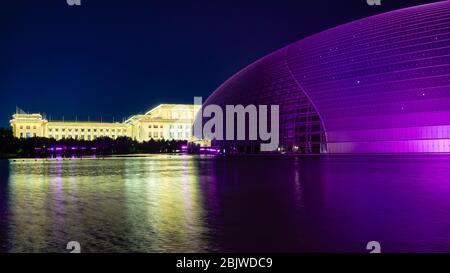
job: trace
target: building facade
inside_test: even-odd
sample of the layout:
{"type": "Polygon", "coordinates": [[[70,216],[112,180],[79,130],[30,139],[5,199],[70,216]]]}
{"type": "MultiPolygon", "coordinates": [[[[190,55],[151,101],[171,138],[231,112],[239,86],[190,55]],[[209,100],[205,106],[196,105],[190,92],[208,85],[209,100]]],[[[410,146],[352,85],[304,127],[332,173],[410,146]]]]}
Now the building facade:
{"type": "Polygon", "coordinates": [[[88,141],[103,137],[108,137],[114,139],[121,137],[128,137],[139,142],[148,141],[152,139],[157,140],[192,140],[192,127],[197,108],[193,105],[171,104],[162,104],[142,115],[136,115],[121,123],[94,122],[80,121],[50,121],[46,119],[40,114],[36,114],[16,113],[10,123],[13,131],[13,135],[18,138],[29,138],[36,137],[53,138],[57,140],[68,139],[86,140],[88,141]]]}
{"type": "MultiPolygon", "coordinates": [[[[280,149],[305,153],[450,153],[450,0],[388,12],[348,23],[311,36],[271,53],[240,71],[225,82],[205,101],[204,105],[280,105],[280,149]]],[[[215,141],[217,146],[260,146],[254,143],[215,141]]]]}

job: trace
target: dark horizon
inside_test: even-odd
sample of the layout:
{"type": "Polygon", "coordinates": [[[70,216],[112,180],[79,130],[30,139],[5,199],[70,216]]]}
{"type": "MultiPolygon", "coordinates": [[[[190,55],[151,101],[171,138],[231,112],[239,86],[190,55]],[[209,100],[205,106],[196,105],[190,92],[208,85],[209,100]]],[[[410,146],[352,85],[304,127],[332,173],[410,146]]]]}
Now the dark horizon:
{"type": "Polygon", "coordinates": [[[28,112],[44,112],[53,119],[82,120],[97,120],[112,121],[113,117],[117,121],[140,112],[144,112],[161,103],[193,103],[193,96],[201,96],[205,99],[223,82],[239,70],[268,53],[313,34],[344,23],[388,11],[435,1],[382,1],[382,6],[369,6],[365,0],[303,2],[283,0],[278,2],[249,0],[236,2],[199,0],[191,1],[98,1],[82,0],[82,7],[69,7],[64,0],[36,1],[19,0],[4,3],[0,12],[0,32],[2,36],[0,47],[3,62],[0,68],[0,89],[3,95],[0,105],[0,127],[9,127],[8,123],[17,106],[28,112]]]}

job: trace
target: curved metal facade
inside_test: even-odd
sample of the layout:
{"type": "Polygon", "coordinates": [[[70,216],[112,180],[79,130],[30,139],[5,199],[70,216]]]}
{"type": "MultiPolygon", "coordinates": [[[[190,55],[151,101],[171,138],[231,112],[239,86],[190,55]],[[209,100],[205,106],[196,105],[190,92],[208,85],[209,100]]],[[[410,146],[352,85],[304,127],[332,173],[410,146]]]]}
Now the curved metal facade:
{"type": "Polygon", "coordinates": [[[446,1],[394,11],[348,23],[306,38],[270,54],[240,71],[218,88],[207,100],[204,105],[213,104],[223,105],[232,104],[280,104],[280,145],[288,150],[294,147],[301,152],[357,153],[401,153],[420,152],[429,153],[450,152],[450,2],[446,1]]]}

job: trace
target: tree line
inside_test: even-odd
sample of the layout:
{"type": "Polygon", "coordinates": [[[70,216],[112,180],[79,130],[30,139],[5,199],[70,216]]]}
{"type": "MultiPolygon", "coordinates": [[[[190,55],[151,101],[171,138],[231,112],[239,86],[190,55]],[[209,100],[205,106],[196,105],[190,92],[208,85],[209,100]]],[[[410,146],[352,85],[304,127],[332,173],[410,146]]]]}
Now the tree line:
{"type": "Polygon", "coordinates": [[[32,138],[15,138],[11,130],[9,129],[0,128],[0,158],[29,157],[46,157],[57,154],[62,156],[85,155],[89,155],[93,154],[100,155],[113,155],[126,154],[149,153],[173,153],[181,150],[181,146],[187,145],[187,141],[171,140],[152,140],[140,143],[127,137],[121,137],[114,139],[105,137],[96,139],[91,141],[70,139],[57,140],[50,138],[42,138],[38,137],[32,138]]]}

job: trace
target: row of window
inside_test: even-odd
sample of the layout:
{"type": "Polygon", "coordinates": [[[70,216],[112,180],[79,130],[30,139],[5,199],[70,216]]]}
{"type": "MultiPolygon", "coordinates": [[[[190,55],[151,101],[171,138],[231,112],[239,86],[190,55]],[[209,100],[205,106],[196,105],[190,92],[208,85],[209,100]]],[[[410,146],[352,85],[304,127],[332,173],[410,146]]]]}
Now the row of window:
{"type": "Polygon", "coordinates": [[[149,138],[163,138],[163,132],[158,132],[160,133],[156,132],[150,132],[149,134],[149,138]]]}
{"type": "MultiPolygon", "coordinates": [[[[183,138],[183,134],[184,135],[185,138],[189,138],[190,134],[191,133],[185,132],[187,133],[178,132],[177,134],[175,133],[170,132],[169,135],[170,138],[175,138],[177,136],[179,138],[183,138]]],[[[150,137],[148,138],[164,138],[164,136],[163,132],[150,132],[148,136],[150,137]]]]}
{"type": "MultiPolygon", "coordinates": [[[[24,127],[28,130],[32,129],[31,128],[31,126],[27,125],[29,126],[24,126],[22,125],[18,128],[23,129],[24,129],[24,127]]],[[[37,128],[37,126],[32,126],[32,127],[35,131],[37,128]]]]}
{"type": "Polygon", "coordinates": [[[153,128],[157,129],[158,128],[162,129],[163,127],[163,125],[151,124],[147,127],[150,129],[153,128]]]}
{"type": "Polygon", "coordinates": [[[22,138],[27,137],[25,138],[37,137],[37,134],[35,133],[26,132],[24,135],[24,133],[20,133],[19,135],[21,139],[22,138]]]}
{"type": "Polygon", "coordinates": [[[121,137],[119,136],[114,135],[108,136],[101,136],[93,135],[95,136],[87,135],[88,136],[83,135],[79,135],[71,136],[72,135],[67,136],[63,135],[61,137],[58,135],[54,135],[56,136],[49,135],[49,138],[60,139],[67,139],[84,140],[95,140],[96,138],[103,137],[109,137],[113,139],[117,138],[115,137],[121,137]]]}
{"type": "MultiPolygon", "coordinates": [[[[186,128],[184,129],[189,129],[192,127],[189,125],[170,125],[169,128],[172,129],[181,129],[186,128]]],[[[163,127],[163,125],[153,124],[151,124],[147,127],[150,129],[162,129],[163,127]]]]}
{"type": "MultiPolygon", "coordinates": [[[[171,129],[175,129],[175,128],[179,129],[183,129],[183,125],[177,125],[179,126],[172,125],[171,124],[169,128],[171,129]]],[[[185,129],[189,129],[192,127],[189,125],[185,125],[184,127],[185,129]]]]}
{"type": "MultiPolygon", "coordinates": [[[[170,131],[169,136],[171,139],[175,138],[176,135],[178,139],[179,139],[183,138],[183,134],[182,132],[178,132],[178,134],[176,134],[172,132],[171,133],[170,131]]],[[[186,139],[189,138],[189,132],[188,134],[186,131],[185,136],[186,139]]]]}
{"type": "MultiPolygon", "coordinates": [[[[69,128],[61,128],[61,132],[67,132],[65,131],[72,132],[72,131],[79,132],[79,131],[83,132],[87,131],[88,132],[98,132],[96,131],[102,132],[106,131],[107,132],[111,131],[112,132],[116,132],[120,133],[121,132],[126,133],[126,129],[93,129],[87,128],[89,129],[80,128],[82,129],[74,128],[75,129],[69,128]]],[[[50,133],[54,131],[54,132],[58,132],[59,130],[59,128],[49,128],[49,131],[50,133]]]]}

